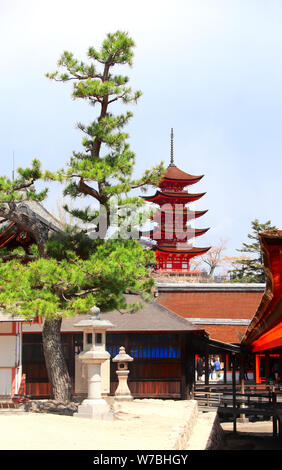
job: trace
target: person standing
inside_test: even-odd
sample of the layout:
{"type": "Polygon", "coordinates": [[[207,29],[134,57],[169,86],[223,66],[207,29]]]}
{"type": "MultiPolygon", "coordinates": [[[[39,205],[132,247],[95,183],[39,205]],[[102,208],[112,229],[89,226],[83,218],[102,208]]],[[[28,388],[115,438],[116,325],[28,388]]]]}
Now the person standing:
{"type": "Polygon", "coordinates": [[[280,378],[280,367],[278,362],[275,362],[273,366],[273,373],[275,381],[276,381],[277,383],[280,378]]]}
{"type": "Polygon", "coordinates": [[[201,380],[201,378],[203,374],[203,360],[200,355],[197,359],[197,363],[196,367],[197,371],[197,380],[201,380]]]}
{"type": "Polygon", "coordinates": [[[214,365],[214,360],[213,356],[210,356],[209,359],[209,373],[211,381],[213,379],[214,365]]]}
{"type": "Polygon", "coordinates": [[[219,378],[220,378],[221,365],[218,357],[217,357],[214,363],[214,368],[216,372],[216,377],[219,378]]]}

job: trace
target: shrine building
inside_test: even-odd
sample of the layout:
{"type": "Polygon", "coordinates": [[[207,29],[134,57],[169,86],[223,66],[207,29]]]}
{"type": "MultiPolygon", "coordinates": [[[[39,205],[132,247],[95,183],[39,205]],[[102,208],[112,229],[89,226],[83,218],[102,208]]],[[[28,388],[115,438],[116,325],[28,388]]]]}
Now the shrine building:
{"type": "Polygon", "coordinates": [[[241,341],[242,346],[252,351],[256,359],[255,367],[256,373],[256,380],[258,383],[265,382],[269,377],[273,382],[278,380],[281,384],[282,358],[282,256],[281,252],[282,248],[282,231],[265,231],[259,235],[260,243],[264,259],[266,282],[265,291],[249,325],[246,330],[241,341]]]}

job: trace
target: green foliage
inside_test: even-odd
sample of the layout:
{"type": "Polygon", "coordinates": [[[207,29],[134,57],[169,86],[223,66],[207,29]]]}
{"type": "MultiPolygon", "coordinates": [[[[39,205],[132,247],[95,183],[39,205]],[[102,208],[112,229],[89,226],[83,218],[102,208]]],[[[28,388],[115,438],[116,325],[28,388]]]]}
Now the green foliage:
{"type": "MultiPolygon", "coordinates": [[[[129,135],[123,130],[133,116],[132,112],[127,111],[123,114],[115,115],[109,109],[113,104],[123,103],[128,104],[137,103],[141,95],[141,91],[134,91],[128,86],[129,78],[113,71],[122,66],[132,66],[133,56],[134,41],[124,32],[118,31],[113,34],[108,34],[102,44],[100,51],[91,46],[88,50],[88,63],[77,60],[71,52],[65,51],[58,62],[59,70],[45,75],[50,79],[63,82],[72,81],[73,86],[72,95],[73,99],[82,99],[100,108],[96,119],[88,125],[78,123],[78,127],[85,135],[82,141],[84,152],[73,152],[67,168],[59,171],[56,177],[67,182],[63,194],[75,198],[82,196],[90,196],[103,205],[109,214],[110,208],[110,200],[114,197],[118,197],[120,206],[135,202],[138,199],[128,195],[132,189],[143,188],[150,184],[157,184],[165,171],[162,163],[151,170],[147,170],[141,178],[134,179],[133,174],[135,159],[135,155],[127,142],[129,135]]],[[[79,209],[73,209],[68,211],[84,221],[89,221],[88,215],[79,209]]],[[[139,197],[138,206],[144,201],[139,197]]]]}
{"type": "Polygon", "coordinates": [[[269,230],[277,230],[277,227],[273,226],[270,221],[263,223],[261,223],[256,219],[251,222],[252,229],[252,233],[248,234],[248,237],[251,241],[251,243],[243,243],[242,248],[237,250],[238,252],[252,255],[250,256],[243,256],[241,259],[239,258],[232,263],[235,268],[228,272],[231,274],[232,282],[237,282],[258,283],[265,282],[264,265],[258,236],[261,232],[269,230]]]}
{"type": "MultiPolygon", "coordinates": [[[[42,172],[40,162],[33,159],[31,168],[19,168],[17,180],[12,181],[5,177],[0,178],[0,203],[15,203],[26,199],[43,200],[47,193],[46,189],[40,192],[35,191],[34,183],[39,180],[56,180],[67,183],[64,192],[72,197],[91,196],[109,211],[111,199],[117,197],[118,207],[123,207],[129,204],[142,205],[143,199],[128,194],[133,189],[156,183],[162,175],[164,170],[162,165],[148,171],[139,179],[133,179],[135,155],[130,148],[128,141],[128,134],[123,130],[133,116],[131,111],[115,115],[108,109],[112,105],[121,103],[130,104],[137,103],[142,93],[131,89],[128,76],[121,74],[121,67],[132,66],[134,42],[126,33],[118,31],[107,35],[99,51],[91,46],[88,51],[88,63],[77,60],[71,52],[65,51],[58,62],[59,70],[47,75],[50,79],[63,82],[71,81],[73,85],[72,94],[73,99],[81,99],[101,109],[96,119],[86,126],[79,122],[78,127],[84,134],[82,152],[73,152],[67,168],[55,173],[48,171],[42,172]],[[95,183],[95,188],[89,185],[95,183]]],[[[149,250],[145,250],[133,240],[91,240],[87,234],[76,228],[69,229],[64,233],[53,235],[48,241],[40,237],[40,247],[33,246],[29,254],[14,252],[9,260],[2,258],[0,266],[0,298],[1,306],[28,317],[38,315],[49,318],[58,315],[70,315],[87,312],[90,306],[97,305],[103,309],[125,307],[123,294],[130,290],[145,293],[150,292],[153,283],[146,266],[154,261],[154,254],[149,250]]],[[[97,216],[97,209],[66,209],[87,223],[92,222],[97,216]]],[[[4,208],[0,214],[7,220],[19,221],[12,217],[17,212],[17,204],[11,204],[5,217],[4,208]]],[[[41,230],[38,224],[36,229],[41,230]]]]}
{"type": "MultiPolygon", "coordinates": [[[[113,34],[108,34],[99,51],[92,47],[88,51],[89,64],[76,60],[72,53],[65,51],[57,64],[61,70],[46,76],[57,81],[73,81],[72,98],[81,99],[101,109],[95,121],[86,126],[79,122],[78,127],[84,134],[82,152],[73,152],[67,168],[55,173],[48,171],[42,172],[40,162],[34,159],[31,168],[18,170],[18,177],[14,182],[5,177],[0,177],[0,217],[13,222],[30,233],[37,243],[27,254],[17,250],[7,257],[0,255],[0,307],[10,313],[21,315],[27,319],[39,316],[44,318],[43,331],[44,350],[51,388],[55,396],[69,397],[68,393],[61,394],[61,384],[66,382],[54,378],[67,376],[67,370],[61,370],[57,362],[51,362],[53,351],[59,351],[58,338],[49,327],[51,322],[60,325],[54,319],[88,312],[96,304],[102,311],[116,309],[136,309],[136,305],[127,306],[124,295],[127,291],[150,296],[154,282],[147,267],[154,262],[154,255],[151,250],[144,250],[135,240],[92,240],[84,233],[75,228],[52,236],[48,241],[48,229],[36,217],[21,213],[16,203],[25,200],[44,200],[48,189],[37,192],[33,184],[39,180],[57,180],[66,184],[64,194],[72,197],[91,196],[108,210],[106,220],[108,225],[111,198],[117,197],[119,207],[135,202],[139,207],[143,201],[128,195],[131,190],[158,182],[164,171],[162,164],[144,174],[140,179],[133,179],[135,156],[127,142],[129,135],[123,130],[133,115],[128,110],[125,114],[113,115],[108,106],[115,104],[136,104],[142,93],[130,89],[128,77],[120,74],[120,66],[132,66],[134,41],[125,33],[118,31],[113,34]],[[52,368],[56,368],[56,373],[51,375],[52,368]]],[[[84,210],[68,209],[74,215],[89,223],[96,219],[97,211],[88,208],[84,210]]]]}
{"type": "Polygon", "coordinates": [[[65,231],[63,232],[55,232],[51,235],[46,243],[46,249],[48,257],[54,258],[60,261],[68,257],[68,254],[72,252],[78,257],[84,259],[88,258],[96,251],[99,241],[94,241],[89,238],[87,234],[77,227],[75,225],[74,227],[66,226],[65,231]]]}
{"type": "Polygon", "coordinates": [[[6,204],[17,203],[27,199],[40,201],[44,200],[47,194],[48,189],[46,188],[39,192],[36,191],[34,184],[37,180],[44,178],[44,174],[41,169],[41,164],[39,160],[33,158],[31,168],[18,168],[17,170],[18,176],[13,180],[12,180],[5,176],[0,176],[0,207],[6,204]]]}
{"type": "Polygon", "coordinates": [[[49,249],[60,259],[52,258],[41,258],[24,264],[17,260],[8,261],[0,263],[0,306],[8,312],[21,315],[27,318],[32,318],[37,315],[45,318],[49,318],[87,313],[94,304],[103,310],[127,308],[124,293],[129,292],[137,292],[141,294],[150,294],[153,286],[153,281],[146,266],[152,262],[153,256],[150,250],[145,250],[134,240],[123,241],[115,240],[93,242],[93,248],[86,259],[82,259],[73,251],[69,251],[67,248],[73,248],[71,237],[69,237],[69,242],[64,252],[65,257],[62,258],[62,247],[54,252],[55,240],[49,249]]]}

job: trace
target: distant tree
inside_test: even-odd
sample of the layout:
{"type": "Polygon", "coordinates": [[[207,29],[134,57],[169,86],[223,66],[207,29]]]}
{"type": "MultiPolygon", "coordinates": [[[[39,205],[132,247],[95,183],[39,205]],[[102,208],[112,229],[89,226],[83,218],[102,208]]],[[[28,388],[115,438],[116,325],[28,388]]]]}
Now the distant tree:
{"type": "Polygon", "coordinates": [[[261,283],[265,282],[265,277],[263,259],[258,236],[260,232],[271,230],[277,230],[277,227],[273,226],[270,220],[264,223],[260,223],[258,219],[251,222],[252,232],[247,237],[252,241],[249,243],[243,243],[242,248],[237,250],[238,252],[247,254],[240,257],[233,262],[233,269],[229,271],[232,282],[240,282],[261,283]]]}
{"type": "Polygon", "coordinates": [[[207,273],[208,279],[211,279],[213,276],[216,268],[223,265],[225,258],[223,257],[223,253],[226,249],[226,246],[227,240],[223,240],[221,239],[218,245],[214,246],[212,246],[208,252],[204,255],[200,257],[200,258],[202,262],[203,263],[208,266],[208,270],[207,273]]]}
{"type": "Polygon", "coordinates": [[[232,278],[232,276],[230,276],[230,274],[234,268],[235,267],[236,267],[237,265],[238,269],[242,262],[244,263],[244,262],[249,260],[251,259],[250,257],[245,255],[240,255],[242,256],[225,256],[224,258],[226,273],[228,276],[232,278]]]}

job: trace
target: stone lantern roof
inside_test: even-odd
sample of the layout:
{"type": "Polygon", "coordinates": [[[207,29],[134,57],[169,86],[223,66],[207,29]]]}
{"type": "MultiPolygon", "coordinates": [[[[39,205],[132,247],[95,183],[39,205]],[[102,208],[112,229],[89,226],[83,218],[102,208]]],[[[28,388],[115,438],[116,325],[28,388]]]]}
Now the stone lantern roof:
{"type": "Polygon", "coordinates": [[[119,350],[119,354],[115,356],[112,360],[114,362],[118,362],[122,363],[134,361],[132,360],[134,359],[125,352],[125,349],[122,345],[119,350]]]}
{"type": "Polygon", "coordinates": [[[89,328],[93,328],[93,329],[97,328],[102,329],[107,329],[114,326],[109,320],[100,318],[100,309],[97,307],[92,307],[89,312],[90,316],[91,314],[93,315],[83,319],[74,325],[76,327],[89,328]]]}

